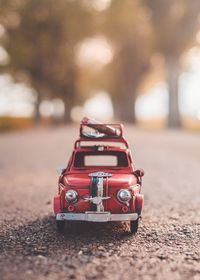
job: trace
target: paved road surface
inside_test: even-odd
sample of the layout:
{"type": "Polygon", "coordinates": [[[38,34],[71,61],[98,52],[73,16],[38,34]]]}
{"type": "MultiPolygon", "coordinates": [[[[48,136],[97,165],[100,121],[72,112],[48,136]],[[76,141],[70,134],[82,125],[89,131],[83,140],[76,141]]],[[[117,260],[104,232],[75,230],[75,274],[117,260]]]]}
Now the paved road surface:
{"type": "Polygon", "coordinates": [[[140,130],[130,127],[125,131],[130,142],[134,157],[138,167],[143,167],[146,172],[143,190],[145,194],[145,209],[142,222],[137,236],[130,236],[127,225],[122,223],[106,224],[72,224],[64,236],[56,234],[51,201],[56,188],[57,176],[55,170],[56,166],[66,162],[79,128],[71,126],[67,127],[38,129],[30,131],[9,133],[0,135],[0,264],[0,279],[116,279],[134,279],[155,280],[165,279],[196,280],[200,279],[200,135],[173,131],[154,132],[140,130]]]}

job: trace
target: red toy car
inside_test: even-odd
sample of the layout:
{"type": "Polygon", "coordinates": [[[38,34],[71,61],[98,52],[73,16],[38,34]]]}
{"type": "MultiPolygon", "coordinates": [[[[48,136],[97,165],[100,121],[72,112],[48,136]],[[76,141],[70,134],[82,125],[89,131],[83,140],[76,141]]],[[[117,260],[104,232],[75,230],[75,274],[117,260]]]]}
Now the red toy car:
{"type": "Polygon", "coordinates": [[[123,127],[119,124],[102,124],[96,121],[85,118],[81,121],[80,130],[80,137],[75,143],[73,152],[68,164],[60,173],[58,184],[58,194],[54,198],[54,210],[56,218],[57,230],[61,232],[64,228],[65,221],[81,221],[98,222],[121,221],[130,221],[130,231],[135,234],[138,229],[138,223],[141,216],[143,205],[143,195],[140,194],[142,182],[143,170],[135,168],[127,142],[123,136],[123,127]]]}

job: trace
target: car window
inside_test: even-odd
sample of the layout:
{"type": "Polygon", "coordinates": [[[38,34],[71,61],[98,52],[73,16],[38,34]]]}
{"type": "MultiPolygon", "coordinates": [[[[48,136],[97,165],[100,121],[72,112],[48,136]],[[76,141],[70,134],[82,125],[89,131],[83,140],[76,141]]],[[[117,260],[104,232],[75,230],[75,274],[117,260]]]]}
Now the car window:
{"type": "Polygon", "coordinates": [[[128,159],[126,153],[122,152],[113,152],[105,153],[83,152],[79,152],[75,154],[74,167],[76,168],[93,167],[97,166],[102,167],[128,167],[128,159]]]}
{"type": "Polygon", "coordinates": [[[117,156],[107,155],[86,155],[84,161],[84,165],[87,166],[116,166],[118,165],[117,156]]]}

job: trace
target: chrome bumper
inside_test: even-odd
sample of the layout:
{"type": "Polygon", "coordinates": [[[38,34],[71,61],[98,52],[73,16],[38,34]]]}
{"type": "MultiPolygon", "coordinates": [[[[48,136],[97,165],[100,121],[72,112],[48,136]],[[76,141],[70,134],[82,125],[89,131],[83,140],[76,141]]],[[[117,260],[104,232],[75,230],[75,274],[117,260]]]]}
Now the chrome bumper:
{"type": "Polygon", "coordinates": [[[109,212],[87,212],[83,213],[58,213],[56,216],[56,220],[60,221],[63,220],[80,221],[99,222],[119,221],[133,221],[138,219],[139,217],[137,213],[118,214],[112,214],[109,212]]]}

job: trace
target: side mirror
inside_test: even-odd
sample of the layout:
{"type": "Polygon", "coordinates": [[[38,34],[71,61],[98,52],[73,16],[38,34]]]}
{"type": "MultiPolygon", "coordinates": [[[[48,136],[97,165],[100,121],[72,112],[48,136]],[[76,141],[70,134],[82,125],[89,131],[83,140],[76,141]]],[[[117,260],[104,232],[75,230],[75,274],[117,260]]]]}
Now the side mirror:
{"type": "Polygon", "coordinates": [[[66,168],[62,166],[58,166],[56,169],[57,172],[59,176],[61,176],[63,172],[66,168]]]}
{"type": "Polygon", "coordinates": [[[138,177],[140,177],[140,178],[144,176],[145,173],[143,169],[138,169],[136,170],[132,173],[138,177]]]}

